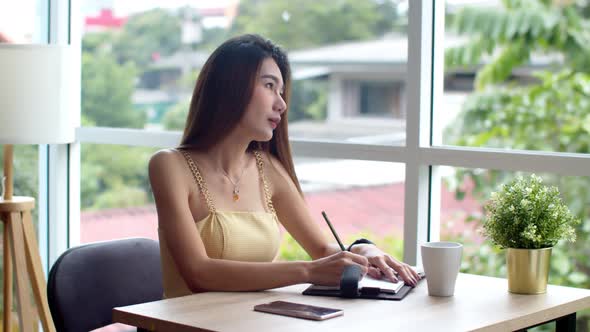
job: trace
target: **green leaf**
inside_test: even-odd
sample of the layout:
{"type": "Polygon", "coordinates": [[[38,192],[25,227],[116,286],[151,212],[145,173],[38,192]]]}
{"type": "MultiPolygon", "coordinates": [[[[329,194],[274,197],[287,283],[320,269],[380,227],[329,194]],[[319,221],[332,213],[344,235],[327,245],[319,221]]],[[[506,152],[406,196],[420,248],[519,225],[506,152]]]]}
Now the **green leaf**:
{"type": "Polygon", "coordinates": [[[477,89],[481,90],[488,85],[501,82],[508,78],[512,71],[515,67],[522,64],[528,59],[530,50],[524,42],[517,43],[514,43],[504,48],[499,55],[483,68],[477,75],[475,84],[477,89]]]}
{"type": "Polygon", "coordinates": [[[519,29],[520,24],[522,19],[522,13],[520,12],[514,12],[516,13],[512,13],[510,18],[507,23],[506,34],[506,39],[511,39],[515,38],[516,34],[519,29]]]}
{"type": "Polygon", "coordinates": [[[590,134],[590,114],[587,114],[582,121],[582,127],[586,132],[586,133],[590,134]]]}
{"type": "Polygon", "coordinates": [[[460,201],[464,199],[466,194],[466,192],[462,190],[456,190],[455,193],[455,199],[458,201],[460,201]]]}
{"type": "Polygon", "coordinates": [[[570,269],[570,265],[569,258],[567,257],[554,255],[554,256],[551,260],[551,266],[561,275],[568,273],[570,269]]]}
{"type": "Polygon", "coordinates": [[[567,276],[568,281],[574,284],[579,285],[586,283],[588,280],[588,276],[585,274],[577,271],[572,273],[567,276]]]}

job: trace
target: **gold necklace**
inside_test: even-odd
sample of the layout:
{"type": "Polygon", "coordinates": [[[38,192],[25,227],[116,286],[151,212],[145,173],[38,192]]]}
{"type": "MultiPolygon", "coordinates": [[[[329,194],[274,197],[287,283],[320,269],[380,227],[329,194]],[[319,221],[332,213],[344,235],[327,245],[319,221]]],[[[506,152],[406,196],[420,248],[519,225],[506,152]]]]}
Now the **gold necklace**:
{"type": "Polygon", "coordinates": [[[231,178],[225,171],[226,170],[221,169],[223,173],[232,184],[234,188],[232,197],[234,202],[239,200],[239,184],[244,173],[246,168],[247,168],[248,162],[246,162],[246,164],[243,169],[240,175],[236,181],[235,183],[231,178]]]}

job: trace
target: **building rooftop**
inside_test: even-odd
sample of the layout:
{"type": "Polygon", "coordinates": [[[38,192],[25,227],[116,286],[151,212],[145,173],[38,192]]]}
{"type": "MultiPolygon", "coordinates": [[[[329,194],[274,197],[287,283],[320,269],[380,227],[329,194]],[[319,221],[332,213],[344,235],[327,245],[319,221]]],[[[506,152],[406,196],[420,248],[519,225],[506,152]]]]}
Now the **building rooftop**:
{"type": "MultiPolygon", "coordinates": [[[[289,60],[295,68],[293,75],[297,75],[297,71],[305,70],[310,71],[310,66],[321,67],[322,75],[339,69],[352,72],[365,72],[373,70],[398,71],[400,67],[404,68],[407,64],[408,50],[408,37],[400,34],[387,35],[381,39],[361,41],[344,42],[335,44],[289,52],[289,60]]],[[[554,63],[564,61],[559,54],[535,53],[531,57],[530,64],[522,67],[542,67],[554,63]]],[[[443,41],[445,49],[456,47],[468,42],[468,38],[450,33],[446,33],[443,41]]],[[[483,63],[489,61],[490,57],[483,56],[483,63]]]]}
{"type": "Polygon", "coordinates": [[[341,43],[303,50],[289,52],[289,59],[294,64],[300,65],[311,64],[315,65],[330,64],[394,64],[405,63],[407,60],[407,37],[403,36],[397,36],[393,38],[366,41],[348,42],[341,43]]]}
{"type": "MultiPolygon", "coordinates": [[[[403,238],[404,198],[404,183],[400,182],[383,185],[361,187],[357,186],[306,194],[306,200],[312,216],[319,223],[321,228],[327,232],[326,224],[321,217],[321,211],[326,211],[335,227],[343,238],[347,238],[361,232],[368,232],[375,235],[390,235],[396,238],[403,238]]],[[[143,207],[81,212],[81,242],[85,243],[129,237],[145,237],[158,240],[157,225],[157,216],[155,206],[151,205],[143,207]]],[[[468,194],[463,201],[456,201],[454,194],[443,187],[441,198],[441,229],[443,234],[461,234],[477,241],[481,240],[475,232],[475,224],[464,221],[469,213],[476,213],[480,212],[480,205],[468,194]]]]}
{"type": "Polygon", "coordinates": [[[113,13],[112,9],[101,9],[99,14],[96,16],[89,16],[85,18],[85,26],[88,30],[96,27],[99,28],[111,29],[112,28],[120,28],[126,23],[127,19],[126,17],[116,17],[113,13]]]}

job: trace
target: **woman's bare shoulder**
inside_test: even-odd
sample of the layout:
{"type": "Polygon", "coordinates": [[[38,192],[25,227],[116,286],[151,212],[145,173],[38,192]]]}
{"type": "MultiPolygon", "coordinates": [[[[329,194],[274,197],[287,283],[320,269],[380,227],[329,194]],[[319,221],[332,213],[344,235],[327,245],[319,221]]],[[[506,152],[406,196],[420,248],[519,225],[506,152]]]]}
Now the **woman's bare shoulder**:
{"type": "Polygon", "coordinates": [[[287,172],[284,166],[280,160],[275,156],[268,152],[263,152],[259,154],[262,156],[263,163],[268,166],[264,167],[270,170],[272,175],[276,176],[277,175],[289,177],[287,172]],[[272,174],[272,173],[276,173],[277,174],[272,174]]]}
{"type": "Polygon", "coordinates": [[[163,149],[156,152],[152,155],[150,159],[149,164],[150,169],[155,168],[159,169],[162,168],[167,168],[177,166],[182,158],[181,154],[175,149],[163,149]]]}
{"type": "Polygon", "coordinates": [[[275,194],[280,192],[289,191],[296,189],[295,185],[288,172],[282,162],[275,156],[270,153],[266,152],[262,153],[263,159],[265,166],[264,168],[271,183],[272,192],[275,194]]]}
{"type": "Polygon", "coordinates": [[[186,169],[184,157],[180,154],[178,150],[172,149],[162,149],[152,155],[149,162],[149,174],[150,178],[158,177],[166,178],[170,180],[177,179],[184,179],[186,175],[186,169]]]}

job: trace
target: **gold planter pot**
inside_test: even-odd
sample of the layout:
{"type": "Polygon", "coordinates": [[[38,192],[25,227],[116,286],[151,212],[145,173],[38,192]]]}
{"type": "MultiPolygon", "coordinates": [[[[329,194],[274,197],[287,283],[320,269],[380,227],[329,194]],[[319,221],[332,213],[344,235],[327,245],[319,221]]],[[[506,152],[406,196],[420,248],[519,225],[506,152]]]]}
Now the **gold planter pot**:
{"type": "Polygon", "coordinates": [[[507,264],[508,284],[509,292],[521,294],[538,294],[545,293],[548,279],[549,267],[552,247],[540,249],[522,249],[508,248],[506,252],[507,264]]]}

